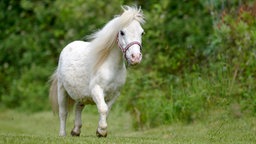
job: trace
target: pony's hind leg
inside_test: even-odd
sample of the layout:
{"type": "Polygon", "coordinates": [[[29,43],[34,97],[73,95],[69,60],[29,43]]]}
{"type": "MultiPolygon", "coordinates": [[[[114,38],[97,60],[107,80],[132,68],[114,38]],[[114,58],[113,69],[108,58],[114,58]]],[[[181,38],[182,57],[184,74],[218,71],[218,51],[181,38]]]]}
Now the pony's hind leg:
{"type": "Polygon", "coordinates": [[[106,120],[108,112],[108,107],[104,99],[104,95],[103,90],[99,85],[97,85],[93,87],[92,92],[92,97],[97,106],[98,110],[98,111],[100,115],[98,126],[96,133],[97,136],[100,137],[106,137],[107,135],[107,122],[106,120]]]}
{"type": "Polygon", "coordinates": [[[66,134],[66,122],[68,111],[68,104],[67,95],[63,86],[61,83],[58,83],[58,99],[59,111],[60,127],[59,135],[61,136],[65,136],[66,134]]]}
{"type": "Polygon", "coordinates": [[[76,101],[75,108],[75,122],[74,127],[71,132],[71,135],[74,136],[80,136],[81,131],[80,130],[82,126],[81,113],[85,105],[83,103],[77,102],[76,101]]]}

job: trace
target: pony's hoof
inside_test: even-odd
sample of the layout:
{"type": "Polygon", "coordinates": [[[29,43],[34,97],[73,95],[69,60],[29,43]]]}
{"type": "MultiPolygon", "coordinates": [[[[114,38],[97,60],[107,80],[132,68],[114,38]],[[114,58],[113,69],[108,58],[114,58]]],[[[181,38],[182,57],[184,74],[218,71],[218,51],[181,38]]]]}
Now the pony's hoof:
{"type": "Polygon", "coordinates": [[[65,137],[66,135],[66,133],[64,132],[60,132],[59,135],[61,137],[65,137]]]}
{"type": "Polygon", "coordinates": [[[72,130],[71,132],[71,136],[74,136],[79,137],[80,135],[80,133],[77,133],[72,130]]]}
{"type": "Polygon", "coordinates": [[[105,130],[106,131],[101,131],[101,134],[97,129],[96,133],[97,137],[101,138],[102,137],[107,137],[107,131],[105,130]]]}

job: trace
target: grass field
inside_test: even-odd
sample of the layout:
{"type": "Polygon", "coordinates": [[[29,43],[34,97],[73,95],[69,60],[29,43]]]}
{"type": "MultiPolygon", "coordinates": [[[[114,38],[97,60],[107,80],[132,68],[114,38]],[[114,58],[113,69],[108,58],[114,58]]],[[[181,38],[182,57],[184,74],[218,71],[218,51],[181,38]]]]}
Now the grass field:
{"type": "MultiPolygon", "coordinates": [[[[128,113],[121,113],[115,110],[110,114],[108,126],[109,133],[107,138],[97,138],[95,134],[98,116],[95,112],[89,112],[85,110],[83,113],[83,123],[82,132],[80,137],[70,137],[72,136],[62,137],[58,137],[58,125],[59,127],[58,117],[53,115],[51,112],[43,112],[30,114],[9,110],[0,110],[0,144],[32,144],[63,143],[67,144],[72,143],[114,143],[118,144],[123,143],[143,143],[147,144],[152,143],[170,143],[177,144],[179,143],[184,144],[188,143],[201,144],[213,143],[220,144],[229,144],[240,143],[247,144],[256,142],[256,118],[254,117],[231,118],[226,112],[219,111],[215,111],[209,114],[206,119],[189,124],[176,123],[171,125],[140,131],[135,131],[132,127],[132,120],[128,113]]],[[[73,115],[68,118],[67,129],[69,133],[73,125],[73,115]]]]}

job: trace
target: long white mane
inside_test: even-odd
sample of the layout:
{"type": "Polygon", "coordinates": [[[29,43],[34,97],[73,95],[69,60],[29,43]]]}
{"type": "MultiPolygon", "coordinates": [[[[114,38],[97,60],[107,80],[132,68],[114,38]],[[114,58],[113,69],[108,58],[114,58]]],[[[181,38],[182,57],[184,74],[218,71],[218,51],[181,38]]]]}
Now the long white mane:
{"type": "Polygon", "coordinates": [[[123,6],[122,8],[124,12],[121,15],[117,16],[110,21],[100,30],[89,36],[89,39],[91,39],[90,43],[90,47],[92,47],[96,53],[101,53],[101,55],[97,61],[97,62],[96,66],[100,65],[100,63],[104,60],[106,56],[109,52],[109,50],[115,46],[117,35],[119,31],[125,27],[134,20],[135,20],[141,23],[142,25],[145,21],[144,20],[144,16],[142,11],[141,8],[137,8],[136,6],[132,7],[127,6],[123,6]]]}

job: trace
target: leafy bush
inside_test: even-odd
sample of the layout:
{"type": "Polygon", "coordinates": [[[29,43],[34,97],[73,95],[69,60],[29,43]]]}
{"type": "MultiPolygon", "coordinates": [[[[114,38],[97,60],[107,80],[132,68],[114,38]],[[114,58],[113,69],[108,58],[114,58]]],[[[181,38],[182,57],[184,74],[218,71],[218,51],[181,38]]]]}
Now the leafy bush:
{"type": "Polygon", "coordinates": [[[47,69],[33,65],[30,70],[24,70],[24,74],[22,74],[21,78],[16,80],[13,80],[10,89],[11,89],[10,93],[7,94],[2,96],[2,100],[5,104],[6,106],[12,108],[16,108],[18,105],[22,110],[29,111],[37,111],[49,109],[48,100],[45,93],[46,92],[48,91],[48,82],[47,84],[49,73],[49,69],[47,69]]]}
{"type": "MultiPolygon", "coordinates": [[[[255,86],[256,56],[256,30],[255,11],[253,7],[253,0],[248,0],[246,5],[239,0],[227,1],[207,1],[197,0],[189,1],[149,0],[147,1],[136,1],[137,5],[141,5],[146,17],[146,23],[143,27],[146,33],[143,39],[143,61],[138,67],[128,68],[128,80],[116,105],[121,105],[134,116],[134,124],[136,128],[141,129],[167,124],[177,121],[192,122],[197,119],[201,119],[212,107],[223,107],[228,110],[234,103],[239,105],[242,114],[256,114],[255,86]]],[[[122,1],[114,0],[108,1],[82,0],[64,1],[60,0],[52,1],[2,0],[0,4],[1,12],[0,16],[1,24],[0,67],[0,104],[8,108],[16,108],[28,111],[38,111],[48,109],[48,79],[57,65],[59,54],[63,47],[70,42],[82,38],[100,28],[116,14],[121,12],[120,5],[134,3],[134,1],[122,1]]]]}
{"type": "MultiPolygon", "coordinates": [[[[212,33],[210,28],[201,35],[200,42],[194,39],[196,41],[189,41],[183,40],[185,45],[177,39],[187,37],[180,35],[174,40],[168,39],[168,35],[162,34],[167,39],[161,40],[162,44],[155,44],[155,49],[149,54],[146,53],[146,64],[135,73],[131,72],[124,90],[124,97],[130,98],[128,101],[127,107],[134,116],[135,122],[135,127],[141,129],[171,123],[177,121],[192,122],[196,119],[201,119],[211,109],[215,107],[222,107],[230,111],[231,115],[237,117],[237,113],[232,110],[232,105],[237,104],[239,108],[237,111],[241,111],[242,114],[255,113],[255,87],[253,83],[255,80],[255,32],[255,14],[241,9],[244,5],[240,5],[240,12],[236,19],[235,14],[237,10],[237,3],[233,3],[234,5],[228,14],[227,11],[221,19],[213,18],[209,11],[208,18],[200,17],[204,24],[212,27],[212,33]],[[187,48],[189,44],[197,46],[195,48],[187,48]],[[209,17],[215,21],[209,21],[209,17]],[[151,58],[149,62],[147,58],[151,58]]],[[[195,29],[189,27],[190,33],[186,29],[176,28],[186,22],[181,14],[181,20],[176,18],[175,22],[179,21],[177,25],[170,22],[172,30],[180,30],[175,33],[180,34],[184,32],[189,36],[196,37],[193,33],[195,29]]],[[[149,43],[158,42],[157,37],[151,37],[149,43]]],[[[158,8],[164,12],[169,8],[158,8]]],[[[157,21],[156,25],[160,25],[161,21],[157,21]]],[[[163,22],[162,26],[169,22],[163,22]]],[[[164,32],[165,27],[160,31],[164,32]]],[[[169,3],[167,7],[172,5],[169,3]]],[[[189,15],[193,15],[192,11],[189,15]]]]}
{"type": "Polygon", "coordinates": [[[211,39],[212,40],[207,51],[210,61],[216,65],[222,66],[219,69],[226,69],[226,72],[230,78],[229,87],[228,86],[229,92],[225,95],[231,98],[229,99],[234,99],[242,105],[243,109],[255,112],[255,95],[252,93],[255,93],[255,86],[253,83],[256,77],[255,73],[256,69],[256,60],[255,62],[256,54],[256,41],[255,37],[256,29],[256,19],[255,21],[256,13],[254,7],[256,6],[256,2],[251,6],[245,4],[240,6],[237,16],[234,11],[227,12],[223,12],[220,19],[214,27],[215,31],[211,39]]]}
{"type": "Polygon", "coordinates": [[[71,2],[67,1],[55,1],[53,2],[49,0],[41,1],[33,1],[35,2],[24,0],[19,1],[11,0],[5,0],[0,2],[0,7],[2,12],[0,16],[0,20],[5,22],[0,24],[1,30],[0,37],[2,41],[0,47],[1,52],[0,55],[0,81],[1,85],[0,90],[0,101],[5,107],[12,108],[19,108],[21,107],[30,111],[36,111],[48,108],[48,94],[48,90],[47,81],[57,64],[59,53],[65,45],[74,40],[83,38],[85,34],[90,34],[112,17],[116,12],[114,7],[119,8],[120,6],[117,1],[110,1],[117,4],[113,6],[111,5],[105,7],[105,3],[101,1],[87,0],[89,1],[77,0],[71,2]],[[31,108],[33,101],[35,104],[31,108]],[[97,19],[94,17],[101,17],[102,17],[97,19]],[[104,12],[102,10],[104,6],[104,12]]]}

